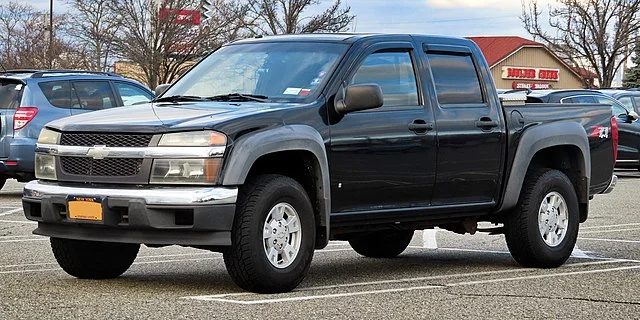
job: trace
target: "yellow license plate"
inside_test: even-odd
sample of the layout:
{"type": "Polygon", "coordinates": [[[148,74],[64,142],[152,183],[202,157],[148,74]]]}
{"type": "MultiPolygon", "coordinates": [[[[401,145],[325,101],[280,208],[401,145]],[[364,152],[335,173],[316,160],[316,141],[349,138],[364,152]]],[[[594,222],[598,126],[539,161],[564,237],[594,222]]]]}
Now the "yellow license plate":
{"type": "Polygon", "coordinates": [[[103,217],[102,204],[99,198],[89,197],[70,197],[68,203],[68,212],[69,218],[74,219],[83,220],[98,221],[102,221],[103,217]]]}

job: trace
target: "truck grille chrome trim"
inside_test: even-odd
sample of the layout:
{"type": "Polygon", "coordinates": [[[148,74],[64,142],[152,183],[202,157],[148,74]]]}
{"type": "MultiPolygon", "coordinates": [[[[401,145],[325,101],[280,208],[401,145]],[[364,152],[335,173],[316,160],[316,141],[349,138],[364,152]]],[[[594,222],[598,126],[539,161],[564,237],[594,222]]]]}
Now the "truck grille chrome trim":
{"type": "Polygon", "coordinates": [[[78,186],[64,185],[36,180],[28,183],[23,190],[23,196],[29,198],[36,199],[40,199],[45,196],[56,196],[79,195],[102,197],[136,199],[143,199],[147,205],[199,205],[222,204],[235,204],[237,198],[238,190],[236,187],[203,187],[199,188],[187,187],[163,187],[141,188],[132,186],[119,188],[112,187],[106,188],[78,186]]]}
{"type": "Polygon", "coordinates": [[[177,159],[181,158],[186,159],[223,157],[226,147],[222,146],[206,147],[107,147],[103,145],[98,145],[90,147],[84,146],[66,146],[60,145],[38,144],[35,152],[53,155],[75,157],[85,157],[97,159],[112,158],[136,158],[173,159],[177,159]]]}

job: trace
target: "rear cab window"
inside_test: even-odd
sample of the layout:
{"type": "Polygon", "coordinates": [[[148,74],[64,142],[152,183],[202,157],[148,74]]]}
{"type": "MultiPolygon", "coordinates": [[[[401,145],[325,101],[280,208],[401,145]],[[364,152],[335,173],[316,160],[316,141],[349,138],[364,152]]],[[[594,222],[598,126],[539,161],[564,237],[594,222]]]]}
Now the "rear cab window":
{"type": "Polygon", "coordinates": [[[25,85],[17,81],[11,81],[0,79],[0,109],[16,109],[19,107],[22,96],[24,86],[25,85]]]}

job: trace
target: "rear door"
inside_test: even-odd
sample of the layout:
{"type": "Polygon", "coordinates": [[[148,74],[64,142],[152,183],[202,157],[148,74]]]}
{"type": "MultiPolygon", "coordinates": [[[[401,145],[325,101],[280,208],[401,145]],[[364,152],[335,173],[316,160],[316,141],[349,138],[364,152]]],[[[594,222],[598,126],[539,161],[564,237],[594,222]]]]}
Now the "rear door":
{"type": "Polygon", "coordinates": [[[80,114],[92,111],[107,109],[119,106],[109,81],[88,81],[78,80],[72,82],[72,107],[71,111],[73,115],[80,114]]]}
{"type": "Polygon", "coordinates": [[[10,140],[13,136],[13,116],[20,103],[21,98],[24,85],[20,81],[14,80],[2,79],[0,82],[0,159],[9,157],[10,140]]]}
{"type": "Polygon", "coordinates": [[[424,49],[431,72],[433,84],[430,88],[434,107],[437,131],[437,173],[432,201],[432,205],[447,205],[464,204],[485,205],[495,203],[499,192],[506,145],[505,128],[498,103],[491,92],[495,88],[485,86],[490,80],[490,75],[480,72],[480,62],[476,60],[469,48],[456,46],[427,44],[424,49]]]}

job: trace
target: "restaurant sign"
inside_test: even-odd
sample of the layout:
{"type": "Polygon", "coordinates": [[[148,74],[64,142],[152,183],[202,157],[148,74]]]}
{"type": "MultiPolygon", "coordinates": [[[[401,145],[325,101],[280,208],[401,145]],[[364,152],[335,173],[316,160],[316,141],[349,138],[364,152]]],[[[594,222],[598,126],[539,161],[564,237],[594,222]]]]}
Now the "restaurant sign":
{"type": "Polygon", "coordinates": [[[551,87],[549,83],[542,83],[524,82],[520,82],[516,81],[512,83],[512,89],[529,89],[533,90],[540,89],[550,89],[551,87]]]}
{"type": "Polygon", "coordinates": [[[553,81],[559,81],[559,69],[536,68],[526,67],[519,67],[504,66],[502,69],[502,78],[505,79],[530,80],[553,81]]]}

